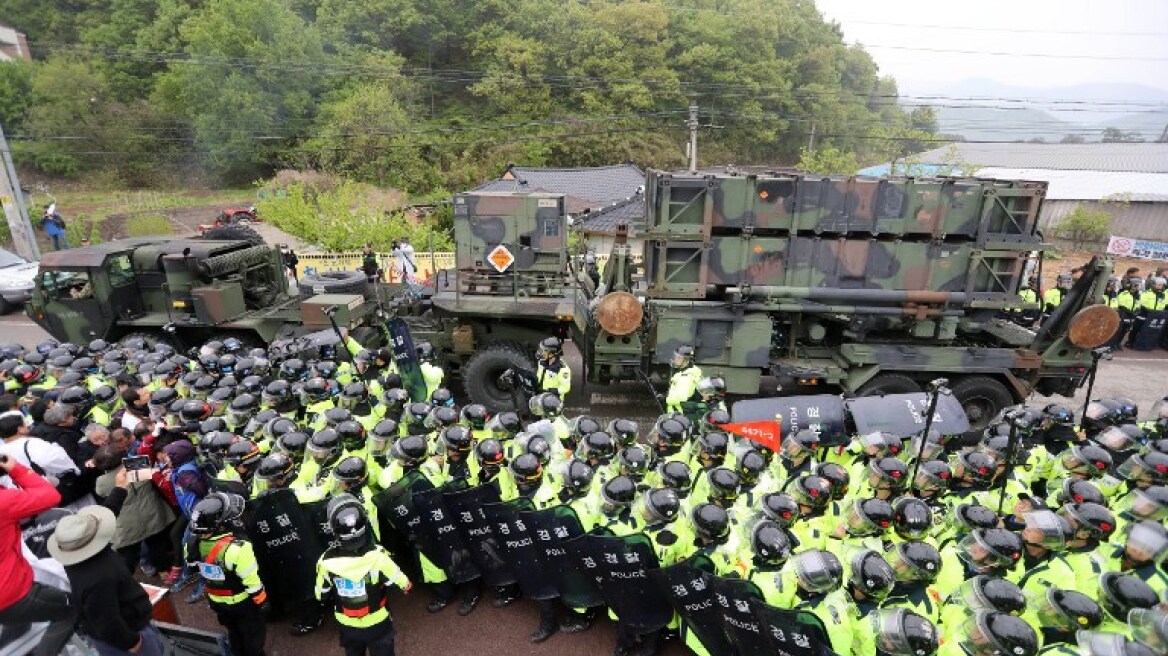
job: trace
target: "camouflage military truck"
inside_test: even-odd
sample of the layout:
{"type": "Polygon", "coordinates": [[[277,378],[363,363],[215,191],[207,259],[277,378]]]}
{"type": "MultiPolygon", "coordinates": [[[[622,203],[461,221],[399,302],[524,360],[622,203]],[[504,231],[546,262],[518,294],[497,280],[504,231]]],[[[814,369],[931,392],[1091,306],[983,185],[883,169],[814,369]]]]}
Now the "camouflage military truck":
{"type": "Polygon", "coordinates": [[[152,343],[161,339],[187,348],[212,338],[236,337],[245,343],[258,345],[332,327],[324,311],[336,307],[335,319],[362,343],[379,343],[382,332],[371,325],[377,308],[363,296],[364,279],[355,273],[359,286],[341,288],[334,285],[320,295],[310,289],[298,295],[290,294],[280,251],[254,241],[141,237],[44,254],[27,314],[54,337],[83,344],[97,338],[113,341],[133,334],[152,343]]]}
{"type": "Polygon", "coordinates": [[[827,178],[785,174],[753,175],[648,173],[643,265],[635,265],[628,245],[616,245],[596,294],[582,290],[577,306],[577,337],[590,383],[636,379],[646,372],[663,381],[675,346],[693,344],[702,370],[725,377],[731,394],[758,394],[763,376],[774,376],[785,393],[803,393],[824,388],[857,395],[914,392],[936,377],[946,377],[977,428],[1001,409],[1032,393],[1073,395],[1091,365],[1091,349],[1105,343],[1118,325],[1118,316],[1100,303],[1112,262],[1102,257],[1091,262],[1055,314],[1036,333],[1002,318],[1020,307],[1017,291],[1029,264],[1048,248],[1036,227],[1046,183],[979,179],[827,178]]]}

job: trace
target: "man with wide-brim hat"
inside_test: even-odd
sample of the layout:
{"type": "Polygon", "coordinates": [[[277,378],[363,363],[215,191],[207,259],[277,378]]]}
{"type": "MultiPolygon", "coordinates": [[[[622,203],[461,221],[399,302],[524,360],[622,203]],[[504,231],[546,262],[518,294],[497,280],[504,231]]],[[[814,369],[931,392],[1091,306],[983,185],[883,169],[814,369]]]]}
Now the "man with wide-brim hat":
{"type": "Polygon", "coordinates": [[[79,609],[81,626],[91,645],[103,656],[134,654],[141,656],[159,656],[164,652],[161,637],[151,623],[151,604],[146,593],[126,569],[121,559],[110,547],[116,531],[116,517],[112,511],[102,506],[87,506],[75,514],[61,519],[47,544],[50,554],[64,566],[72,589],[72,596],[79,609]]]}

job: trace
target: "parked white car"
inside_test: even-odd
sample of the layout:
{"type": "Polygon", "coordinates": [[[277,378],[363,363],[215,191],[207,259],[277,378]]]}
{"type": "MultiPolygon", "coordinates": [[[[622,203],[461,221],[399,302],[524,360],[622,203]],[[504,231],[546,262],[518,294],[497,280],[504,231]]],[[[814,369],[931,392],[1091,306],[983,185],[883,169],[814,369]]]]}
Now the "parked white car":
{"type": "Polygon", "coordinates": [[[0,248],[0,314],[7,314],[23,304],[30,299],[38,271],[38,264],[29,262],[22,257],[5,249],[0,248]]]}

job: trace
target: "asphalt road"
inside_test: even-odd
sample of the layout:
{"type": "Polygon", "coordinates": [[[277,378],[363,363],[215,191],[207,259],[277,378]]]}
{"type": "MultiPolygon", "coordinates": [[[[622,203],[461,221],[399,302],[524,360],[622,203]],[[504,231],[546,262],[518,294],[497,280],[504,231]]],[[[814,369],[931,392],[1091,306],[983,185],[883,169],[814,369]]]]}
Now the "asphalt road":
{"type": "MultiPolygon", "coordinates": [[[[538,623],[536,604],[523,600],[506,609],[495,609],[489,605],[489,594],[470,616],[458,617],[454,604],[438,614],[429,615],[424,608],[431,596],[419,585],[408,598],[397,593],[389,600],[398,632],[396,644],[398,654],[413,655],[465,654],[519,656],[534,654],[565,656],[591,656],[610,652],[615,643],[615,626],[603,618],[589,631],[574,635],[557,634],[540,646],[528,643],[528,636],[538,623]]],[[[1157,398],[1168,394],[1168,353],[1161,351],[1147,353],[1123,352],[1101,364],[1094,396],[1124,395],[1132,397],[1146,413],[1157,398]]],[[[657,406],[641,384],[584,387],[577,382],[568,399],[567,415],[591,414],[602,421],[622,416],[648,424],[658,413],[657,406]]],[[[336,632],[328,619],[324,628],[307,637],[293,638],[288,633],[288,621],[269,624],[268,653],[276,656],[298,654],[341,654],[336,632]]],[[[48,336],[22,313],[0,316],[0,341],[18,341],[30,347],[48,336]]],[[[180,596],[175,601],[183,624],[216,632],[219,628],[205,602],[189,607],[180,596]]],[[[1039,407],[1056,400],[1079,410],[1084,394],[1082,389],[1075,400],[1034,396],[1030,402],[1039,407]]],[[[679,656],[690,652],[675,641],[667,642],[662,653],[668,656],[679,656]]],[[[573,368],[575,380],[581,381],[579,355],[570,351],[567,359],[573,368]]]]}

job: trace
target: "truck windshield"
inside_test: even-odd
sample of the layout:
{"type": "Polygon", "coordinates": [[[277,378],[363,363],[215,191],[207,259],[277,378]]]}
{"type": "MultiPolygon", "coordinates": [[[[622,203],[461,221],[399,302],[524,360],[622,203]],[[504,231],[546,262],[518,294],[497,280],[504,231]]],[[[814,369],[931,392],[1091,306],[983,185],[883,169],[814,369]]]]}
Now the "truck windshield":
{"type": "Polygon", "coordinates": [[[74,300],[86,298],[92,295],[92,289],[87,275],[81,272],[67,271],[46,271],[41,273],[40,280],[40,287],[47,298],[65,300],[74,300]]]}
{"type": "Polygon", "coordinates": [[[122,254],[110,258],[106,266],[111,286],[116,288],[133,284],[135,279],[130,258],[128,254],[122,254]]]}

